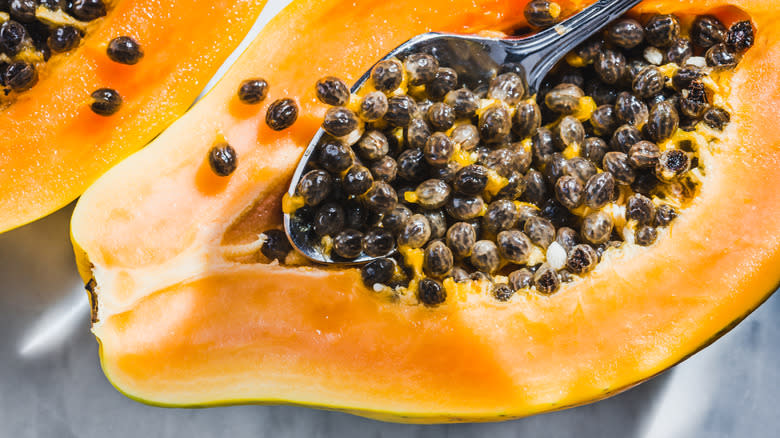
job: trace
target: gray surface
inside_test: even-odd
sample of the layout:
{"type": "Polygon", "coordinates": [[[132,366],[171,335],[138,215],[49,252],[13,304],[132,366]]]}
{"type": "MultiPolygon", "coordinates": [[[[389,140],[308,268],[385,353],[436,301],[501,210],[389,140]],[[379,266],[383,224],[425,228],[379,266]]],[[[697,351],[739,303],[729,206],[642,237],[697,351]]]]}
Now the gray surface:
{"type": "Polygon", "coordinates": [[[71,207],[33,224],[0,236],[0,334],[0,437],[232,437],[384,437],[407,436],[436,437],[517,437],[521,436],[590,437],[776,437],[780,428],[780,377],[778,341],[780,334],[780,293],[774,296],[728,335],[677,367],[621,395],[591,405],[510,422],[487,424],[423,426],[386,424],[339,413],[285,406],[243,406],[193,410],[149,407],[127,399],[112,388],[99,369],[97,344],[88,329],[87,300],[76,272],[67,233],[71,207]]]}
{"type": "MultiPolygon", "coordinates": [[[[780,293],[774,296],[739,326],[716,343],[679,366],[634,389],[607,400],[579,408],[503,423],[456,425],[416,426],[381,423],[344,414],[295,407],[273,406],[239,406],[198,410],[154,408],[129,400],[113,389],[99,369],[97,344],[89,331],[87,299],[75,270],[68,232],[71,207],[26,227],[0,235],[0,415],[0,438],[53,437],[115,437],[390,437],[403,436],[438,437],[639,437],[780,437],[780,349],[780,293]]],[[[250,36],[288,1],[272,0],[250,36]]]]}

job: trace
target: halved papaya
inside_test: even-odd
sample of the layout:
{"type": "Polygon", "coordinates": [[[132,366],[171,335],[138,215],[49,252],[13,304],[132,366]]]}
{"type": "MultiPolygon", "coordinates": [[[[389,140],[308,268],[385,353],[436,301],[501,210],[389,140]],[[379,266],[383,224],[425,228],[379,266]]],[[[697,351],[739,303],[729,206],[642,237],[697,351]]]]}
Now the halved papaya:
{"type": "Polygon", "coordinates": [[[385,420],[415,422],[494,420],[519,417],[594,401],[636,385],[703,348],[756,308],[778,287],[780,258],[780,194],[770,182],[779,176],[780,136],[776,128],[780,98],[780,32],[773,24],[779,14],[772,1],[645,1],[633,13],[725,14],[751,18],[756,30],[755,43],[732,73],[723,73],[720,102],[732,115],[719,140],[706,145],[700,158],[706,167],[699,193],[650,247],[627,244],[610,252],[592,273],[563,285],[556,294],[516,293],[507,304],[479,292],[450,296],[436,308],[385,299],[363,285],[359,269],[283,265],[256,254],[259,233],[280,225],[283,196],[300,155],[321,121],[326,108],[315,100],[314,78],[335,74],[352,82],[380,56],[413,35],[432,30],[457,32],[508,31],[523,25],[523,1],[346,2],[339,0],[304,0],[295,2],[275,18],[211,93],[143,150],[106,173],[81,198],[72,218],[72,237],[80,271],[88,286],[93,307],[93,326],[105,375],[120,391],[137,400],[163,406],[204,406],[235,403],[292,403],[336,409],[385,420]],[[287,130],[273,131],[264,122],[262,108],[240,104],[235,94],[242,80],[259,75],[271,83],[268,100],[293,97],[300,107],[297,123],[287,130]],[[225,140],[237,151],[238,167],[230,177],[219,177],[210,170],[207,155],[214,142],[225,140]]]}
{"type": "Polygon", "coordinates": [[[106,170],[147,143],[187,109],[222,62],[234,50],[260,13],[265,0],[216,1],[206,7],[198,1],[179,0],[162,3],[145,0],[127,0],[114,2],[5,2],[0,11],[0,22],[10,21],[20,41],[33,39],[20,45],[31,47],[10,59],[6,54],[18,51],[0,50],[0,77],[5,92],[0,99],[0,165],[3,170],[0,174],[0,232],[28,223],[71,202],[106,170]],[[116,114],[106,117],[90,111],[91,93],[107,87],[119,93],[123,104],[116,114]],[[38,76],[31,80],[32,88],[16,92],[10,85],[6,67],[13,64],[16,58],[27,59],[38,76]],[[143,58],[113,62],[106,53],[109,42],[118,37],[128,37],[139,45],[143,58]],[[28,3],[38,4],[37,9],[24,11],[28,3]]]}

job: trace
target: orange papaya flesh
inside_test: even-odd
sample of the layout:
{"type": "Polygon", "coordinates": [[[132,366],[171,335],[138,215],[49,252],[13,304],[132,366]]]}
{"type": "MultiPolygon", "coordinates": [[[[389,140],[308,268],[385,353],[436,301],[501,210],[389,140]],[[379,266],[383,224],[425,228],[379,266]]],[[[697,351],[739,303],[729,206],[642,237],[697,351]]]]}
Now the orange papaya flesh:
{"type": "Polygon", "coordinates": [[[485,294],[465,294],[433,309],[383,300],[361,285],[359,270],[279,265],[256,255],[257,234],[280,223],[281,199],[299,157],[326,110],[314,97],[314,80],[332,73],[353,82],[375,59],[413,35],[431,30],[464,32],[505,31],[522,25],[522,1],[357,2],[297,1],[275,18],[211,93],[147,147],[106,173],[79,201],[72,220],[72,237],[82,277],[96,280],[94,332],[101,346],[101,362],[106,375],[120,391],[143,402],[168,406],[204,406],[235,403],[292,403],[342,410],[383,420],[414,422],[494,420],[519,417],[597,400],[632,386],[668,368],[708,344],[766,299],[778,285],[780,258],[780,194],[768,182],[778,177],[780,134],[773,128],[778,121],[780,32],[771,25],[780,15],[771,1],[645,1],[633,13],[713,14],[751,19],[757,31],[755,45],[721,82],[723,105],[733,117],[718,141],[708,144],[700,157],[706,170],[700,193],[650,248],[627,245],[610,253],[589,275],[563,286],[555,295],[520,294],[504,305],[485,294]],[[273,132],[263,123],[262,110],[238,104],[234,93],[241,80],[259,74],[272,84],[268,100],[292,96],[300,105],[300,118],[289,130],[273,132]],[[208,171],[207,152],[220,134],[238,151],[239,167],[229,178],[218,178],[208,171]]]}
{"type": "Polygon", "coordinates": [[[20,226],[58,209],[76,198],[107,169],[147,143],[189,107],[219,66],[236,47],[259,15],[265,0],[218,0],[205,7],[200,1],[176,0],[162,3],[148,0],[125,0],[111,4],[108,15],[91,22],[79,47],[67,53],[55,54],[41,69],[38,83],[31,89],[21,93],[0,109],[0,166],[3,170],[0,174],[0,232],[20,226]],[[145,54],[135,66],[112,62],[105,53],[110,40],[119,36],[129,36],[139,43],[145,54]],[[118,113],[108,117],[95,114],[89,108],[91,92],[104,87],[116,89],[124,100],[118,113]]]}

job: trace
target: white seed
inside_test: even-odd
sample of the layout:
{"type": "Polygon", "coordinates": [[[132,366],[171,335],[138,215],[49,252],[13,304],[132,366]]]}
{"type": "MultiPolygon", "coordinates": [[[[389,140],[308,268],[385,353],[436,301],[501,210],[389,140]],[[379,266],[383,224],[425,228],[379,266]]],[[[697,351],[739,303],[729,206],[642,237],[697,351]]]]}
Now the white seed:
{"type": "Polygon", "coordinates": [[[567,254],[565,248],[557,242],[554,241],[548,246],[546,254],[547,263],[555,270],[560,270],[565,266],[567,258],[567,254]]]}
{"type": "Polygon", "coordinates": [[[373,286],[373,290],[376,292],[380,292],[384,290],[387,287],[380,283],[375,283],[373,286]]]}
{"type": "Polygon", "coordinates": [[[697,67],[702,68],[706,67],[706,60],[704,57],[698,56],[692,56],[687,59],[686,62],[687,65],[692,65],[697,67]]]}
{"type": "Polygon", "coordinates": [[[653,46],[648,46],[644,51],[644,56],[645,60],[651,64],[656,65],[662,65],[664,55],[659,49],[653,46]]]}

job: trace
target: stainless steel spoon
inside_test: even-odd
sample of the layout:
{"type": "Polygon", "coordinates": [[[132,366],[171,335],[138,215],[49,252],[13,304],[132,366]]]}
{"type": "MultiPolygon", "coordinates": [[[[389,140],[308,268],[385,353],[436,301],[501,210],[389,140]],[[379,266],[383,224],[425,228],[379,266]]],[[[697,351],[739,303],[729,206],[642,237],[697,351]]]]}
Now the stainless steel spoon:
{"type": "MultiPolygon", "coordinates": [[[[395,57],[402,60],[408,55],[421,52],[435,55],[441,66],[453,68],[458,74],[459,83],[473,89],[487,85],[499,70],[501,64],[509,62],[518,63],[525,69],[531,95],[537,91],[543,79],[553,66],[567,53],[606,25],[626,12],[642,0],[599,0],[566,20],[552,27],[527,37],[499,39],[474,36],[438,33],[427,33],[416,36],[389,52],[381,60],[395,57]]],[[[294,248],[307,258],[315,262],[329,264],[360,264],[375,259],[364,254],[352,260],[340,260],[323,252],[318,242],[312,239],[310,231],[312,224],[301,221],[288,214],[283,215],[285,231],[294,248]]],[[[311,140],[300,161],[293,176],[288,192],[290,196],[294,195],[298,184],[317,145],[325,132],[320,128],[311,140]]],[[[370,77],[371,68],[360,77],[351,89],[353,93],[357,92],[370,77]]]]}

